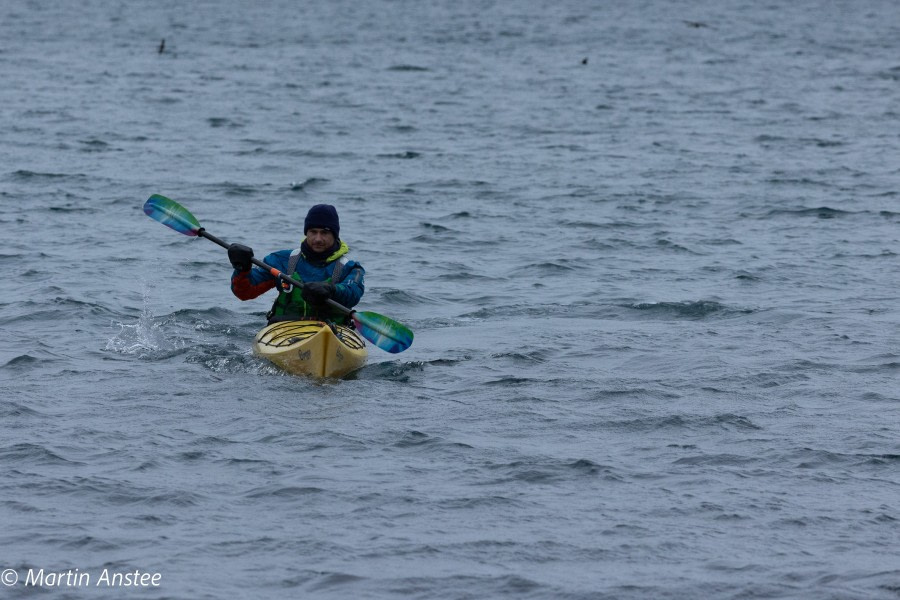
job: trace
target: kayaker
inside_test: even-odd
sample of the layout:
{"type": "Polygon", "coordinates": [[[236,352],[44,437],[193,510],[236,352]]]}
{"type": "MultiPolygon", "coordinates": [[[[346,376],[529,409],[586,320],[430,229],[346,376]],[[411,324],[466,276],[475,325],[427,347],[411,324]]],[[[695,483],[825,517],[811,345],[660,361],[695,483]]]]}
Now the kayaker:
{"type": "Polygon", "coordinates": [[[279,280],[269,272],[252,266],[253,250],[245,245],[231,244],[228,250],[228,257],[235,270],[231,279],[231,290],[242,301],[255,298],[273,288],[278,289],[278,295],[268,315],[269,323],[287,320],[307,319],[326,320],[341,324],[347,324],[347,316],[326,304],[330,298],[349,309],[358,304],[364,292],[364,269],[359,263],[348,259],[349,246],[339,238],[340,228],[338,213],[333,205],[319,204],[310,208],[304,222],[304,239],[297,250],[283,250],[267,255],[263,262],[305,283],[300,289],[279,280]]]}

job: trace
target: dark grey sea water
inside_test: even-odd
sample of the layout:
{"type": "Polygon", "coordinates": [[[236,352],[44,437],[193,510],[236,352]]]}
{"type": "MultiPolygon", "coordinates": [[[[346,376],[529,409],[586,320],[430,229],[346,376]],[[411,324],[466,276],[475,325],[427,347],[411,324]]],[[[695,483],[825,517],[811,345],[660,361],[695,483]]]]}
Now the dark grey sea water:
{"type": "MultiPolygon", "coordinates": [[[[103,571],[160,573],[159,587],[109,590],[106,596],[153,598],[900,598],[900,309],[900,13],[895,2],[578,1],[160,2],[6,0],[0,7],[0,467],[0,557],[5,599],[37,596],[25,583],[28,571],[87,573],[94,588],[103,571]],[[412,326],[416,343],[399,356],[372,349],[368,366],[347,380],[319,382],[286,375],[250,355],[250,345],[271,299],[242,303],[230,296],[226,255],[211,242],[183,237],[144,216],[141,204],[155,192],[186,205],[212,234],[253,246],[259,255],[297,245],[308,206],[333,202],[341,212],[342,236],[368,271],[363,307],[412,326]]],[[[52,597],[93,598],[96,589],[62,584],[52,597]]]]}

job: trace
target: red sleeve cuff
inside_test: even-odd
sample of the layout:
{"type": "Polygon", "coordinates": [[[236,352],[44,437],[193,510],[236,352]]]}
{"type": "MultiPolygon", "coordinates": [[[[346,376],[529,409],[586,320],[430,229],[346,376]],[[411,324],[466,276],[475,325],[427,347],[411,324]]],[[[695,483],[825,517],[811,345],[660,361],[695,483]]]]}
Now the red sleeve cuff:
{"type": "Polygon", "coordinates": [[[241,300],[249,300],[257,297],[276,286],[274,280],[266,280],[254,285],[251,280],[249,271],[246,272],[238,273],[233,275],[231,283],[231,289],[235,296],[241,300]]]}

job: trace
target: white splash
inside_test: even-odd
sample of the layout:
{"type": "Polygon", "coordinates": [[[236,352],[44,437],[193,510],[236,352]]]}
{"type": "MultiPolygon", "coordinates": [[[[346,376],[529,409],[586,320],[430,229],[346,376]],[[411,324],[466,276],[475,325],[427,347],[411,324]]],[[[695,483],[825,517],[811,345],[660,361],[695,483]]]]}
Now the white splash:
{"type": "Polygon", "coordinates": [[[132,356],[142,359],[155,358],[171,354],[184,348],[187,342],[183,339],[172,339],[167,336],[163,328],[170,323],[171,319],[156,317],[151,310],[148,288],[145,283],[143,291],[143,308],[137,321],[133,323],[114,323],[120,330],[106,342],[105,350],[132,356]]]}

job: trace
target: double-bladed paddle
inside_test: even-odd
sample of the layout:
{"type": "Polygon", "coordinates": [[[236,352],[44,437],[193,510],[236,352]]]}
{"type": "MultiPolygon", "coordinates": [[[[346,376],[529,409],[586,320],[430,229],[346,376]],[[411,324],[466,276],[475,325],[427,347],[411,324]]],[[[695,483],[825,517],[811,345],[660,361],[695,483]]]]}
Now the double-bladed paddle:
{"type": "MultiPolygon", "coordinates": [[[[407,327],[383,315],[369,311],[359,312],[343,306],[332,299],[327,299],[329,305],[350,317],[361,335],[378,347],[390,353],[399,353],[411,346],[413,339],[413,332],[407,327]]],[[[153,194],[144,205],[145,214],[176,231],[185,235],[203,237],[226,249],[230,245],[206,231],[189,211],[176,202],[159,194],[153,194]]],[[[252,263],[270,273],[274,276],[296,286],[302,287],[303,283],[256,258],[252,258],[252,263]]]]}

